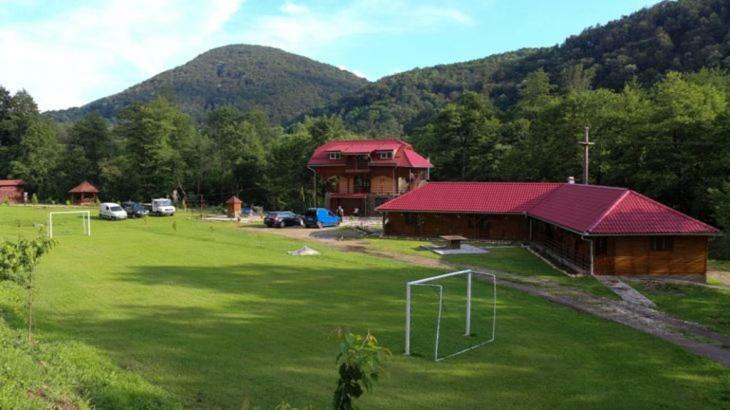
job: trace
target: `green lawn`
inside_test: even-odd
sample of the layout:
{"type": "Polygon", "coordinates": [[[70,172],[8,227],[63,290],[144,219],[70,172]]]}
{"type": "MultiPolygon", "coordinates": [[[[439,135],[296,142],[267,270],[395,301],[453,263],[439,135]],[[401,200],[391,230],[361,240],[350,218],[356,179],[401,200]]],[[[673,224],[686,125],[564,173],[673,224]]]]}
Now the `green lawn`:
{"type": "MultiPolygon", "coordinates": [[[[114,222],[93,220],[91,239],[74,233],[73,225],[57,231],[59,244],[39,265],[37,320],[40,337],[44,342],[77,340],[96,347],[119,365],[172,394],[188,408],[239,408],[245,400],[268,409],[284,399],[296,405],[313,404],[318,408],[328,408],[336,379],[334,329],[340,325],[362,333],[370,330],[395,353],[387,365],[387,374],[359,403],[364,408],[715,408],[726,406],[730,380],[727,369],[646,334],[505,288],[498,288],[497,339],[491,344],[439,364],[421,357],[403,357],[404,281],[441,272],[355,253],[329,249],[320,244],[309,244],[323,253],[316,257],[290,257],[285,253],[302,245],[286,238],[240,229],[226,223],[205,223],[180,217],[114,222]]],[[[0,206],[0,229],[6,238],[34,232],[33,223],[45,221],[47,210],[0,206]]],[[[432,335],[418,333],[414,337],[428,341],[432,335]]]]}
{"type": "Polygon", "coordinates": [[[612,298],[619,298],[616,294],[592,277],[586,276],[572,278],[556,270],[526,250],[519,247],[497,247],[491,248],[489,254],[459,255],[451,255],[441,256],[423,248],[420,246],[438,242],[386,238],[380,239],[371,238],[367,241],[372,248],[386,252],[400,253],[425,257],[436,259],[440,258],[444,261],[457,266],[471,266],[481,268],[498,270],[547,280],[567,286],[576,287],[597,295],[612,298]]]}
{"type": "Polygon", "coordinates": [[[730,290],[724,290],[709,288],[693,285],[686,285],[670,283],[631,281],[632,285],[657,304],[660,309],[685,319],[703,324],[716,331],[730,336],[730,290]]]}

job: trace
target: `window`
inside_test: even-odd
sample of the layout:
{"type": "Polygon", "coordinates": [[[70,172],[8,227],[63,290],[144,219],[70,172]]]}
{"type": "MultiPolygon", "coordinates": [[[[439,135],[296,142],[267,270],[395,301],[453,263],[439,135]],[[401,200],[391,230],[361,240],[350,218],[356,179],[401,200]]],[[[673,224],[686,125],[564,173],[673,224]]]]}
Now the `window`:
{"type": "Polygon", "coordinates": [[[330,160],[337,160],[341,159],[341,152],[339,151],[332,151],[334,152],[329,152],[328,156],[330,160]]]}
{"type": "Polygon", "coordinates": [[[659,236],[651,238],[651,251],[671,251],[673,248],[673,238],[668,236],[659,236]]]}
{"type": "Polygon", "coordinates": [[[594,242],[594,247],[595,255],[598,256],[603,256],[608,254],[608,242],[607,238],[597,238],[594,242]]]}
{"type": "Polygon", "coordinates": [[[379,154],[379,159],[384,160],[394,159],[393,158],[393,151],[381,151],[377,154],[379,154]]]}

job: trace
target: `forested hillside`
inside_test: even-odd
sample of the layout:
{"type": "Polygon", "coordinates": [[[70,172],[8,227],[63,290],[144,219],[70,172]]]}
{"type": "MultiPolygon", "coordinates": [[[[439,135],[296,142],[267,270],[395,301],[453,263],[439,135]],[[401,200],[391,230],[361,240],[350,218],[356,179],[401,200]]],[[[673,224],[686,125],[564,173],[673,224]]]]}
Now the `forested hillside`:
{"type": "Polygon", "coordinates": [[[183,65],[162,73],[117,94],[100,99],[83,106],[49,113],[54,119],[61,121],[75,121],[88,113],[95,112],[108,119],[115,118],[121,110],[136,102],[147,102],[162,95],[197,120],[203,119],[205,113],[219,106],[231,105],[245,111],[259,107],[276,123],[286,122],[297,116],[314,108],[328,103],[353,91],[368,83],[365,79],[360,78],[349,72],[300,56],[269,47],[246,45],[230,45],[208,51],[183,65]]]}
{"type": "Polygon", "coordinates": [[[635,78],[640,84],[650,85],[659,80],[666,71],[696,71],[704,67],[730,69],[730,4],[725,0],[681,0],[664,2],[602,26],[589,28],[558,46],[538,49],[527,49],[467,62],[413,70],[384,78],[342,98],[337,102],[316,112],[323,114],[340,114],[348,126],[357,131],[374,135],[407,133],[422,125],[445,103],[455,100],[466,91],[472,91],[489,96],[498,107],[505,109],[512,107],[519,97],[519,85],[529,73],[542,68],[559,88],[590,87],[620,90],[626,82],[635,78]]]}

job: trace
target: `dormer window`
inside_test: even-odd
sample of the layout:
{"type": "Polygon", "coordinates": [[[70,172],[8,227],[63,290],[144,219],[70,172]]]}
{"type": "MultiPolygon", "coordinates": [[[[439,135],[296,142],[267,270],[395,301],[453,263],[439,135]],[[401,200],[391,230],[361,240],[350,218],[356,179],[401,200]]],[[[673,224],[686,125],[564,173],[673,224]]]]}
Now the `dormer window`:
{"type": "Polygon", "coordinates": [[[341,152],[339,151],[333,151],[328,153],[328,156],[330,160],[337,160],[341,159],[341,152]]]}
{"type": "Polygon", "coordinates": [[[388,160],[393,159],[393,151],[379,151],[378,154],[380,160],[388,160]]]}

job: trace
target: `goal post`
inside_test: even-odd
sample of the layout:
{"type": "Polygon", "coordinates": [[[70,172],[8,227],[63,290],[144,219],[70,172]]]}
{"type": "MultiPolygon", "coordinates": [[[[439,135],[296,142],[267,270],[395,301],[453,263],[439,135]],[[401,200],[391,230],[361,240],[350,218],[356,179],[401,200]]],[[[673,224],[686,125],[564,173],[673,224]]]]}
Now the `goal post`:
{"type": "MultiPolygon", "coordinates": [[[[496,278],[494,274],[468,269],[406,282],[405,355],[411,355],[412,329],[413,317],[412,317],[414,298],[413,289],[419,287],[434,288],[437,292],[438,299],[435,323],[435,330],[433,350],[435,362],[456,356],[494,341],[496,337],[496,278]],[[473,335],[472,331],[473,327],[472,320],[473,299],[475,295],[473,288],[475,281],[475,276],[484,278],[486,283],[491,286],[492,295],[488,310],[491,310],[491,332],[487,332],[489,338],[469,345],[455,352],[440,356],[439,352],[442,328],[442,318],[444,310],[444,289],[449,284],[438,284],[448,279],[461,277],[465,277],[463,337],[469,337],[473,335]]],[[[486,297],[490,295],[476,295],[486,297]]],[[[485,326],[485,322],[479,324],[485,326]]]]}
{"type": "Polygon", "coordinates": [[[82,228],[83,234],[87,236],[91,236],[91,212],[87,210],[82,210],[80,211],[55,211],[49,212],[48,221],[48,234],[51,239],[54,237],[53,221],[53,217],[56,215],[81,214],[82,228]]]}

